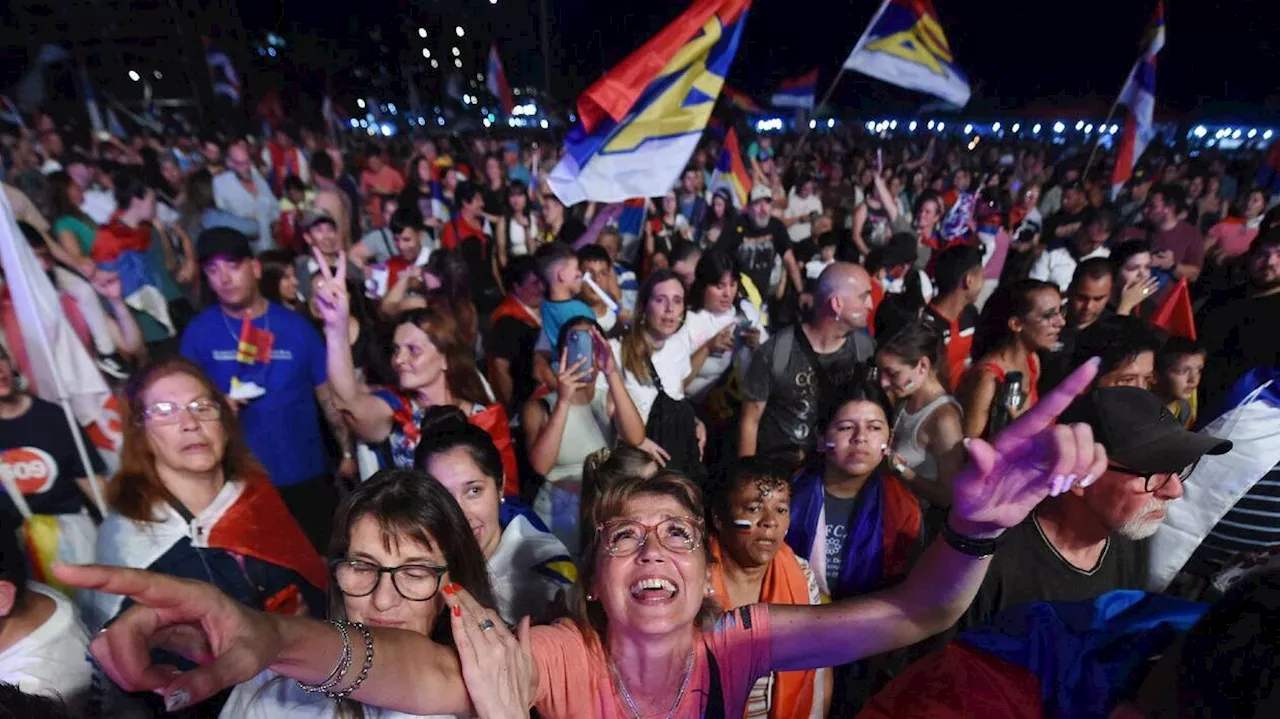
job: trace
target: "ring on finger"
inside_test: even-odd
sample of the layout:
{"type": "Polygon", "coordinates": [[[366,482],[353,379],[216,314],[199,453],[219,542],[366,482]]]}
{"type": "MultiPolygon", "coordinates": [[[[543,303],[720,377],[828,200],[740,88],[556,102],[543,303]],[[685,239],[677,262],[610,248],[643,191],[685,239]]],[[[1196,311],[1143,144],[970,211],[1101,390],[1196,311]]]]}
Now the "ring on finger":
{"type": "Polygon", "coordinates": [[[479,628],[482,632],[486,632],[491,630],[495,628],[495,623],[490,619],[486,618],[478,624],[479,628]]]}

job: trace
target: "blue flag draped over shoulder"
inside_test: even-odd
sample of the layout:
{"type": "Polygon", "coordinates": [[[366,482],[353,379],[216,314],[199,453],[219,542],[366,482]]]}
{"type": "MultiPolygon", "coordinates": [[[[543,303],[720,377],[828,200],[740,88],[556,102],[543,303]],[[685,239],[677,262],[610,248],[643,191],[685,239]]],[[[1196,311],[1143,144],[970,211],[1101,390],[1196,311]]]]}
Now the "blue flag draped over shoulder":
{"type": "Polygon", "coordinates": [[[619,202],[632,198],[661,196],[674,185],[692,154],[709,119],[741,39],[750,0],[698,0],[687,11],[584,92],[577,105],[579,119],[566,138],[562,159],[549,176],[550,189],[567,206],[584,201],[619,202]]]}

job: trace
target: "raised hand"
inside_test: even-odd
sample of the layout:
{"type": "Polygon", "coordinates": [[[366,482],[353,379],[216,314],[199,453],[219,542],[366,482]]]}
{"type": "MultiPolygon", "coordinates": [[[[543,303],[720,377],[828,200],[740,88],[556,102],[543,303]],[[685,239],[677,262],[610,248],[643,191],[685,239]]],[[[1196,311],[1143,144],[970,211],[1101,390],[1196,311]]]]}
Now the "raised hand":
{"type": "Polygon", "coordinates": [[[345,332],[349,314],[350,300],[346,287],[346,273],[347,263],[345,251],[339,253],[337,270],[336,274],[330,269],[327,262],[317,248],[313,248],[313,255],[319,267],[323,278],[315,287],[316,299],[315,306],[326,328],[340,329],[345,332]]]}
{"type": "Polygon", "coordinates": [[[1126,284],[1121,292],[1117,310],[1117,314],[1126,315],[1151,296],[1159,288],[1159,280],[1153,276],[1145,280],[1136,279],[1126,284]]]}
{"type": "Polygon", "coordinates": [[[585,367],[587,358],[583,357],[571,366],[567,363],[567,349],[562,351],[559,364],[559,370],[557,374],[557,396],[559,402],[571,402],[576,391],[586,386],[591,373],[590,369],[585,367]]]}
{"type": "Polygon", "coordinates": [[[136,602],[94,639],[89,648],[98,664],[117,685],[128,692],[151,691],[164,696],[168,712],[193,705],[230,686],[249,680],[271,664],[284,645],[276,624],[264,613],[253,611],[204,582],[186,580],[130,568],[60,564],[53,567],[56,578],[70,586],[126,596],[136,602]],[[150,649],[163,647],[202,665],[188,672],[178,672],[175,667],[151,664],[150,649]]]}
{"type": "Polygon", "coordinates": [[[606,376],[610,376],[616,369],[612,350],[604,337],[597,328],[593,327],[590,330],[593,342],[593,353],[596,370],[606,376]]]}
{"type": "Polygon", "coordinates": [[[530,639],[530,623],[527,617],[521,621],[514,636],[496,613],[483,607],[460,585],[452,584],[443,588],[446,602],[450,608],[453,638],[457,649],[467,690],[478,719],[527,719],[536,691],[537,676],[530,639]]]}
{"type": "Polygon", "coordinates": [[[988,443],[980,439],[966,440],[970,461],[952,481],[953,501],[950,520],[957,531],[975,536],[993,536],[1023,521],[1043,499],[1069,491],[1076,483],[1087,487],[1106,470],[1107,460],[1105,449],[1094,441],[1091,428],[1087,424],[1057,425],[1056,420],[1077,396],[1088,390],[1097,373],[1100,362],[1094,357],[1070,375],[1056,388],[988,443]]]}

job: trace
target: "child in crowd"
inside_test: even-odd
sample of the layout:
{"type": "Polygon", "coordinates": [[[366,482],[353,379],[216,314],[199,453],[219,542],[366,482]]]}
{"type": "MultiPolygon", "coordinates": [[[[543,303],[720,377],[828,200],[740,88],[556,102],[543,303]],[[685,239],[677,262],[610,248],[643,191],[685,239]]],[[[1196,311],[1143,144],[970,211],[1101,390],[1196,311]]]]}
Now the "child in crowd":
{"type": "Polygon", "coordinates": [[[315,193],[308,190],[300,178],[295,175],[288,175],[283,182],[284,196],[279,200],[281,215],[276,230],[276,242],[280,248],[296,253],[306,252],[308,248],[297,229],[297,222],[303,212],[309,210],[315,193]]]}
{"type": "Polygon", "coordinates": [[[818,253],[805,264],[805,291],[811,294],[814,292],[817,280],[823,271],[830,265],[834,263],[837,246],[837,237],[835,232],[827,232],[818,237],[818,253]]]}
{"type": "Polygon", "coordinates": [[[1207,355],[1206,349],[1196,341],[1172,336],[1158,352],[1155,363],[1156,379],[1155,392],[1179,421],[1189,428],[1195,423],[1198,411],[1197,391],[1205,366],[1207,355]]]}

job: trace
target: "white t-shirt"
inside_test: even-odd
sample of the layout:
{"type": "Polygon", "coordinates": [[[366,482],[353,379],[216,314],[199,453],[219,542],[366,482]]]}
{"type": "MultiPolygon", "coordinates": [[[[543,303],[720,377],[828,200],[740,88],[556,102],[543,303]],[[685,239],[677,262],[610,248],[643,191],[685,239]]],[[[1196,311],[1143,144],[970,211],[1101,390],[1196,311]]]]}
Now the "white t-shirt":
{"type": "Polygon", "coordinates": [[[0,653],[0,682],[14,684],[25,693],[59,697],[73,710],[82,707],[90,690],[93,670],[88,657],[88,632],[79,619],[71,602],[51,587],[32,581],[27,584],[28,591],[49,597],[56,603],[54,613],[30,634],[0,653]]]}
{"type": "MultiPolygon", "coordinates": [[[[308,693],[302,690],[294,680],[279,675],[268,670],[239,685],[234,689],[219,715],[221,719],[326,719],[337,717],[337,703],[320,693],[308,693]]],[[[457,719],[452,715],[413,715],[364,705],[363,710],[366,719],[457,719]]],[[[352,640],[358,640],[360,635],[356,631],[352,640]]],[[[359,650],[353,650],[353,654],[359,655],[359,650]]]]}
{"type": "MultiPolygon", "coordinates": [[[[760,314],[749,301],[744,300],[740,303],[741,313],[732,311],[716,315],[705,309],[688,313],[684,329],[689,333],[691,347],[693,353],[726,327],[737,324],[740,318],[744,317],[750,321],[752,327],[761,333],[761,344],[767,340],[768,335],[761,323],[760,314]]],[[[723,376],[733,362],[740,358],[745,362],[751,353],[739,342],[733,351],[709,355],[698,372],[685,388],[686,395],[698,399],[723,376]]]]}
{"type": "Polygon", "coordinates": [[[1033,266],[1029,273],[1030,279],[1051,282],[1057,285],[1063,293],[1067,292],[1079,262],[1097,257],[1109,257],[1110,251],[1107,247],[1103,246],[1077,260],[1066,247],[1059,247],[1042,253],[1033,266]]]}
{"type": "MultiPolygon", "coordinates": [[[[679,400],[685,397],[684,379],[691,373],[691,355],[695,350],[686,323],[663,344],[652,356],[652,362],[667,395],[674,399],[679,400]]],[[[658,394],[656,385],[643,383],[629,371],[623,370],[623,377],[625,386],[643,420],[647,423],[649,415],[658,394]]],[[[622,368],[621,343],[616,339],[609,342],[618,366],[622,368]]]]}
{"type": "Polygon", "coordinates": [[[821,199],[816,192],[812,193],[806,198],[802,198],[793,190],[789,195],[787,208],[784,212],[784,218],[806,218],[802,222],[797,222],[786,229],[792,242],[799,242],[809,238],[812,234],[812,224],[807,218],[813,213],[821,214],[823,210],[821,199]]]}

